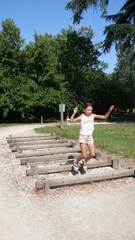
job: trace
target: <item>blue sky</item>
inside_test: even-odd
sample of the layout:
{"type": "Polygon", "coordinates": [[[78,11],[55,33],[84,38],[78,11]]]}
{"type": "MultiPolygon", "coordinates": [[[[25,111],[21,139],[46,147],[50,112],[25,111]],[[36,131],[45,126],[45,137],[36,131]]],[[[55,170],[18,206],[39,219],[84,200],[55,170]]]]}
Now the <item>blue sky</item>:
{"type": "MultiPolygon", "coordinates": [[[[39,34],[44,35],[42,34],[48,33],[54,36],[61,32],[61,28],[68,28],[69,25],[73,25],[72,22],[72,12],[65,10],[65,6],[69,0],[26,0],[21,1],[17,0],[1,0],[0,15],[0,31],[1,29],[1,21],[10,18],[14,20],[16,26],[20,28],[21,33],[21,37],[25,39],[26,44],[34,40],[33,37],[35,30],[39,34]]],[[[84,15],[84,20],[80,24],[77,28],[83,26],[92,26],[94,31],[95,35],[93,39],[93,43],[98,43],[104,39],[103,33],[104,27],[110,23],[100,18],[101,12],[93,10],[88,10],[84,15]]],[[[110,53],[101,55],[100,59],[108,63],[110,65],[106,71],[107,73],[111,73],[115,65],[116,61],[116,55],[114,47],[112,47],[110,53]]],[[[126,0],[111,0],[107,12],[109,14],[113,14],[117,12],[122,7],[126,0]]]]}

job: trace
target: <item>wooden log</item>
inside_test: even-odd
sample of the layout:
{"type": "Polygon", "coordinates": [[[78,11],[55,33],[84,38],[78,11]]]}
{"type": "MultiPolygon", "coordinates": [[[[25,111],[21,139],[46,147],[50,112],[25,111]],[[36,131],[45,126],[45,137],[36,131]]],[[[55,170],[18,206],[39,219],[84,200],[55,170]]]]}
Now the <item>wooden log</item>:
{"type": "Polygon", "coordinates": [[[43,144],[47,144],[51,145],[57,143],[65,143],[69,141],[65,139],[60,138],[62,139],[58,139],[44,140],[39,142],[38,140],[35,144],[35,142],[26,142],[17,144],[17,142],[13,142],[9,143],[10,148],[11,147],[18,146],[36,145],[34,144],[38,145],[43,144]]]}
{"type": "Polygon", "coordinates": [[[69,161],[73,161],[81,154],[79,153],[73,153],[71,154],[68,153],[64,154],[50,155],[44,156],[32,157],[28,157],[20,158],[20,164],[22,165],[26,165],[28,163],[47,163],[51,161],[63,161],[67,162],[69,161]]]}
{"type": "Polygon", "coordinates": [[[28,150],[43,149],[57,148],[64,147],[68,147],[66,148],[70,147],[74,147],[76,145],[72,142],[68,142],[66,143],[60,143],[56,144],[58,143],[51,144],[37,145],[39,144],[35,145],[21,146],[15,146],[11,148],[12,152],[16,152],[18,149],[22,151],[28,150]]]}
{"type": "Polygon", "coordinates": [[[7,139],[8,144],[9,143],[16,142],[24,142],[28,141],[28,142],[32,141],[45,140],[56,139],[60,139],[60,137],[55,135],[50,136],[52,135],[44,137],[38,137],[34,138],[36,137],[26,138],[13,138],[7,139]]]}
{"type": "MultiPolygon", "coordinates": [[[[42,145],[46,146],[47,145],[58,144],[57,140],[51,140],[51,142],[46,140],[41,140],[43,141],[39,141],[27,142],[22,142],[24,143],[20,142],[14,142],[9,144],[10,147],[17,146],[21,146],[19,147],[24,146],[29,146],[33,147],[33,145],[42,145]]],[[[58,143],[61,144],[61,145],[65,143],[70,143],[71,145],[71,140],[70,142],[66,140],[62,140],[64,141],[60,140],[62,141],[58,143]]]]}
{"type": "MultiPolygon", "coordinates": [[[[68,171],[72,171],[73,169],[73,164],[63,164],[65,165],[53,166],[47,166],[40,168],[38,168],[37,173],[39,175],[43,174],[56,173],[68,171]]],[[[96,161],[95,159],[95,162],[88,162],[87,167],[88,169],[97,168],[101,167],[112,166],[112,160],[100,161],[96,161]]],[[[28,176],[32,176],[32,169],[26,169],[26,175],[28,176]]]]}
{"type": "Polygon", "coordinates": [[[56,134],[54,133],[44,133],[46,134],[40,133],[42,134],[28,135],[22,135],[12,136],[10,133],[9,137],[5,138],[8,139],[12,139],[10,138],[15,139],[20,139],[33,138],[38,138],[42,137],[40,138],[45,137],[52,136],[56,136],[56,134]]]}
{"type": "Polygon", "coordinates": [[[51,155],[56,154],[69,153],[69,154],[71,153],[80,152],[80,148],[74,147],[76,148],[67,148],[69,149],[64,148],[59,150],[60,149],[56,150],[58,149],[54,150],[50,150],[42,151],[43,150],[39,151],[35,151],[22,153],[17,153],[15,154],[16,158],[30,157],[33,156],[40,156],[51,155]]]}
{"type": "Polygon", "coordinates": [[[90,174],[70,176],[57,178],[54,178],[46,180],[40,180],[35,182],[35,188],[38,189],[44,188],[46,192],[45,186],[46,188],[46,183],[47,185],[47,194],[49,191],[49,187],[51,188],[55,188],[59,187],[68,186],[79,184],[86,184],[88,183],[101,181],[106,180],[111,180],[120,178],[131,177],[135,177],[135,170],[131,169],[133,170],[129,169],[131,170],[116,170],[108,172],[104,172],[96,174],[90,174]]]}

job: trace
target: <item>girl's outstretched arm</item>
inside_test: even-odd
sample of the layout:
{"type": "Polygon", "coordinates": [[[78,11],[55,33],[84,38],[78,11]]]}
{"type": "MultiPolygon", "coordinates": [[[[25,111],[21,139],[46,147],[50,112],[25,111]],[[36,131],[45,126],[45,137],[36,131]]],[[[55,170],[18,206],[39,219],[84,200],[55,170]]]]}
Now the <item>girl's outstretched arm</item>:
{"type": "Polygon", "coordinates": [[[99,119],[103,119],[103,120],[108,118],[111,113],[114,109],[114,106],[113,105],[111,106],[110,107],[106,114],[105,115],[101,115],[93,114],[95,118],[99,119]]]}
{"type": "Polygon", "coordinates": [[[70,118],[70,123],[71,123],[75,122],[80,121],[81,117],[81,115],[76,118],[75,119],[76,112],[77,114],[78,108],[76,106],[73,110],[73,113],[70,118]]]}

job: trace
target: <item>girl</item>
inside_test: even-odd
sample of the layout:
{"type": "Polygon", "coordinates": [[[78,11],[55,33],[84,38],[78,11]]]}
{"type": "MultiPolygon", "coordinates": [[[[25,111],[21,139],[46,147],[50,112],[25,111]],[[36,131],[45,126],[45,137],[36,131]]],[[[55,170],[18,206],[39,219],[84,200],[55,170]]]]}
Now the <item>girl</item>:
{"type": "Polygon", "coordinates": [[[82,159],[83,161],[83,170],[86,171],[87,169],[87,161],[94,157],[95,157],[94,142],[92,134],[94,129],[94,118],[101,119],[107,119],[111,113],[114,108],[113,104],[109,109],[105,115],[100,115],[94,114],[92,113],[93,109],[93,107],[91,103],[86,103],[83,107],[83,114],[75,118],[75,116],[78,110],[77,106],[73,109],[73,113],[70,119],[70,122],[73,123],[79,121],[80,121],[80,128],[79,141],[81,149],[81,156],[78,157],[74,163],[74,170],[77,171],[79,170],[79,163],[82,159]],[[89,156],[87,156],[87,146],[89,151],[89,156]]]}

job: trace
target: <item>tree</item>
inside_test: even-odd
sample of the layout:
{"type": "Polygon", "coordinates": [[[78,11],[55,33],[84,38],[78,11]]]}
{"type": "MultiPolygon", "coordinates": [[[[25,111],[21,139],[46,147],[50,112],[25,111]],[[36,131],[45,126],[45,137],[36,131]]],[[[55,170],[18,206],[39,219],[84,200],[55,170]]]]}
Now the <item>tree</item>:
{"type": "Polygon", "coordinates": [[[4,21],[2,21],[2,31],[0,31],[0,66],[1,74],[6,77],[13,77],[17,75],[20,71],[19,66],[20,68],[20,56],[21,52],[20,51],[24,44],[24,39],[21,38],[20,33],[20,29],[15,25],[13,20],[11,19],[7,19],[4,21]]]}
{"type": "Polygon", "coordinates": [[[119,45],[119,50],[117,54],[117,59],[118,59],[116,67],[114,70],[114,72],[112,75],[112,81],[116,86],[117,84],[117,92],[119,92],[119,95],[117,103],[118,108],[124,111],[130,110],[128,111],[132,112],[135,107],[135,47],[134,45],[129,47],[130,48],[125,49],[125,52],[123,52],[123,47],[121,44],[121,49],[119,45]]]}
{"type": "Polygon", "coordinates": [[[106,12],[109,1],[110,0],[72,0],[67,3],[66,8],[68,10],[72,10],[73,14],[73,22],[74,24],[77,23],[78,25],[83,18],[82,16],[84,11],[87,11],[89,7],[92,8],[98,9],[97,8],[99,7],[102,12],[102,14],[103,16],[106,12]]]}
{"type": "Polygon", "coordinates": [[[72,103],[81,103],[87,101],[88,99],[92,101],[94,100],[93,96],[93,92],[95,87],[95,81],[96,85],[101,78],[101,75],[103,79],[103,65],[98,59],[100,55],[99,48],[92,43],[93,34],[93,30],[91,28],[83,27],[76,31],[74,28],[70,27],[66,30],[63,30],[62,33],[61,42],[59,42],[61,51],[59,56],[61,64],[61,71],[65,76],[65,82],[67,83],[67,87],[68,91],[72,94],[72,103]]]}
{"type": "Polygon", "coordinates": [[[26,75],[35,82],[38,86],[40,90],[36,93],[35,94],[37,95],[37,99],[35,103],[34,112],[37,115],[46,115],[46,117],[53,117],[58,115],[58,105],[66,99],[67,102],[68,100],[66,87],[66,83],[64,81],[64,77],[63,73],[60,72],[59,49],[57,47],[57,42],[56,38],[48,34],[42,35],[37,35],[35,32],[34,37],[34,43],[31,43],[26,46],[24,53],[25,58],[25,62],[24,66],[26,75]]]}
{"type": "Polygon", "coordinates": [[[3,118],[9,121],[27,121],[39,119],[41,115],[47,118],[55,118],[59,117],[59,109],[58,107],[61,102],[65,103],[70,110],[76,102],[81,103],[87,100],[87,99],[92,101],[98,84],[104,77],[103,68],[105,64],[99,61],[100,52],[99,49],[100,45],[95,46],[92,42],[93,33],[92,29],[83,27],[77,31],[70,27],[66,30],[63,29],[61,33],[54,37],[48,34],[40,35],[34,34],[34,42],[24,45],[24,41],[20,36],[20,30],[17,28],[12,20],[7,20],[1,24],[3,24],[3,29],[0,33],[0,46],[1,50],[0,67],[0,113],[3,118]]]}
{"type": "Polygon", "coordinates": [[[0,94],[0,101],[1,111],[3,116],[7,116],[7,115],[9,111],[14,109],[15,107],[14,103],[15,93],[14,91],[18,84],[19,84],[18,80],[16,81],[16,77],[17,79],[20,74],[20,60],[21,48],[23,47],[24,41],[20,36],[20,29],[16,27],[13,20],[9,19],[4,20],[6,21],[2,21],[2,31],[0,31],[0,94]]]}
{"type": "Polygon", "coordinates": [[[112,45],[115,44],[116,48],[117,48],[120,43],[124,43],[123,47],[127,47],[131,45],[135,40],[135,1],[133,0],[127,0],[120,10],[119,11],[119,12],[114,15],[105,15],[109,1],[110,0],[71,0],[66,6],[67,10],[70,10],[69,9],[73,11],[73,22],[78,24],[81,21],[83,12],[87,10],[89,7],[92,8],[97,8],[99,7],[102,12],[102,17],[103,17],[108,21],[112,21],[115,23],[105,27],[104,33],[105,35],[105,39],[103,44],[103,48],[105,52],[109,51],[112,45]]]}
{"type": "Polygon", "coordinates": [[[133,43],[135,43],[135,1],[133,0],[127,0],[126,2],[117,14],[113,15],[109,15],[105,16],[105,19],[108,21],[112,21],[115,23],[106,27],[105,28],[104,34],[106,35],[106,38],[103,45],[105,51],[109,51],[112,45],[115,44],[117,50],[120,44],[121,48],[121,51],[124,50],[129,47],[132,46],[133,43]]]}

